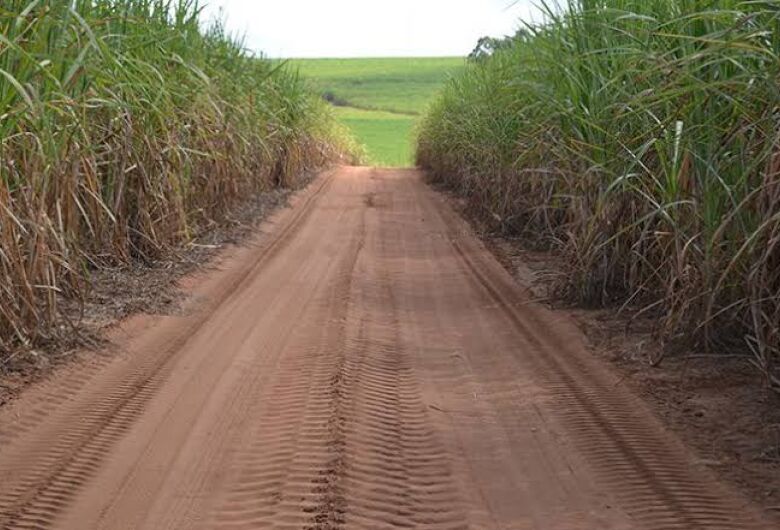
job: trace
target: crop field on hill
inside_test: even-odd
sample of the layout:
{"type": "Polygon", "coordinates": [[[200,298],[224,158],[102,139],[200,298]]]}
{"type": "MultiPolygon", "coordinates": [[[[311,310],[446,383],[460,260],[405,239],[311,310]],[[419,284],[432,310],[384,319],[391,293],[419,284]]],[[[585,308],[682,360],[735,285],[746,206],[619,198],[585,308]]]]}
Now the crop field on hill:
{"type": "Polygon", "coordinates": [[[411,165],[413,156],[413,140],[412,136],[416,120],[415,116],[378,110],[366,110],[349,107],[336,107],[336,115],[342,123],[346,125],[366,148],[368,161],[377,165],[392,166],[406,166],[411,165]]]}
{"type": "Polygon", "coordinates": [[[338,112],[342,122],[350,127],[359,141],[365,145],[367,153],[367,162],[384,166],[405,166],[413,164],[413,135],[415,123],[445,81],[463,66],[464,60],[458,57],[439,58],[369,58],[347,59],[297,59],[292,61],[310,81],[316,90],[340,108],[338,112]]]}

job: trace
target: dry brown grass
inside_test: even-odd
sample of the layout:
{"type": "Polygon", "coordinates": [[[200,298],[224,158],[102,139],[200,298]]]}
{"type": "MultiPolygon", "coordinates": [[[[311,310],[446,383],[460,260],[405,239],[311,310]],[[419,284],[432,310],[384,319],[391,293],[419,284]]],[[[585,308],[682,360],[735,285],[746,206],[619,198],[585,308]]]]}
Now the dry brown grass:
{"type": "Polygon", "coordinates": [[[58,309],[60,299],[81,299],[88,288],[89,270],[103,266],[159,259],[225,217],[238,202],[276,186],[291,186],[302,172],[341,157],[349,146],[322,101],[310,94],[294,72],[268,61],[250,56],[217,25],[203,31],[198,24],[199,6],[191,0],[171,3],[154,0],[97,0],[29,2],[15,0],[0,7],[0,272],[0,351],[52,340],[73,326],[58,309]]]}

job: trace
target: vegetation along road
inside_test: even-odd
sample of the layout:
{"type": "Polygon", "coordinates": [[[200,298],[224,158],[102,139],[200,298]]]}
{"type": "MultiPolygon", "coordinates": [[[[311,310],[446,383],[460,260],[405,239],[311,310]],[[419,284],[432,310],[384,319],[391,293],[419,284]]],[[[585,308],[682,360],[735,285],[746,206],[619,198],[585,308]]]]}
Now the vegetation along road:
{"type": "Polygon", "coordinates": [[[483,38],[468,58],[276,60],[250,51],[217,20],[204,25],[199,1],[101,0],[55,1],[6,0],[0,8],[0,529],[484,529],[489,530],[780,529],[780,23],[778,0],[571,0],[507,38],[483,38]]]}
{"type": "Polygon", "coordinates": [[[120,354],[64,370],[0,411],[0,523],[3,528],[514,528],[705,528],[709,529],[768,528],[769,523],[744,500],[697,467],[688,452],[628,390],[588,354],[575,327],[530,301],[440,196],[422,183],[419,171],[344,167],[320,176],[269,222],[267,232],[224,258],[219,269],[188,280],[194,294],[178,316],[137,316],[122,324],[111,336],[120,354]]]}

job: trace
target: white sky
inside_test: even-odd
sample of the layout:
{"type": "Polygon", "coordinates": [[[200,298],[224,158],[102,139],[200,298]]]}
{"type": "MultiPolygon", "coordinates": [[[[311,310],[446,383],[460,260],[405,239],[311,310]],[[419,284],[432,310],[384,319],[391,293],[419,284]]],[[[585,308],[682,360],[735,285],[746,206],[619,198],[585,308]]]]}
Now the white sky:
{"type": "Polygon", "coordinates": [[[221,9],[229,31],[245,37],[247,47],[272,57],[439,56],[465,55],[472,50],[478,38],[485,35],[500,36],[513,33],[520,19],[531,20],[538,0],[202,0],[206,7],[204,15],[207,19],[218,14],[221,9]]]}

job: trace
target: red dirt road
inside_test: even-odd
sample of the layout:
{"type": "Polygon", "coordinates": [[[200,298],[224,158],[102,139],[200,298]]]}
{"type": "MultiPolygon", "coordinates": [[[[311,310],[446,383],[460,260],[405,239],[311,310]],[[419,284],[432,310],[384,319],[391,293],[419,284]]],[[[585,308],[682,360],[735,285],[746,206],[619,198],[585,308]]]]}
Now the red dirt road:
{"type": "Polygon", "coordinates": [[[417,171],[342,168],[318,179],[265,227],[267,233],[223,259],[218,270],[192,279],[188,288],[192,293],[181,316],[131,318],[112,334],[114,354],[67,367],[0,412],[0,528],[113,529],[267,528],[314,529],[355,528],[613,529],[726,529],[775,527],[744,499],[716,481],[615,376],[588,353],[575,326],[530,301],[435,191],[426,188],[417,171]]]}

